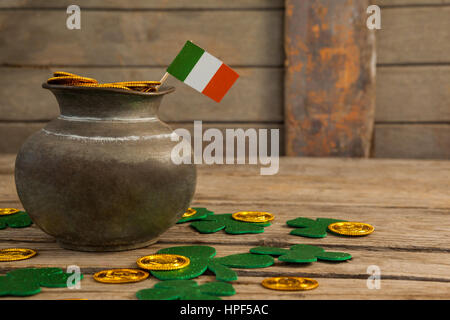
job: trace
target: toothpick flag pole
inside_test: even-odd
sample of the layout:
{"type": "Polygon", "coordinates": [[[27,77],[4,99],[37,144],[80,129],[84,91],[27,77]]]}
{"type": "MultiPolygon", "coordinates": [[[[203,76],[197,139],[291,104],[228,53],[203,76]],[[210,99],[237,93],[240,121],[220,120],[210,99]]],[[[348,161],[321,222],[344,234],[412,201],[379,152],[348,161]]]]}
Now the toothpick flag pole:
{"type": "Polygon", "coordinates": [[[165,82],[169,75],[169,74],[167,71],[163,76],[160,81],[160,85],[156,86],[157,91],[161,85],[162,86],[164,82],[165,82]]]}

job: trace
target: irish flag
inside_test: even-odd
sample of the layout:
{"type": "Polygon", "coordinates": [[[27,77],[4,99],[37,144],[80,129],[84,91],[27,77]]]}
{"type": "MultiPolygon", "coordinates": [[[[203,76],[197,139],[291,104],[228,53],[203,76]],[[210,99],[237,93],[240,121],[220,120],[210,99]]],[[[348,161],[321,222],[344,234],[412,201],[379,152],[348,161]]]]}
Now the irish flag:
{"type": "Polygon", "coordinates": [[[219,103],[240,75],[221,61],[193,43],[188,40],[183,48],[167,69],[167,72],[176,78],[219,103]]]}

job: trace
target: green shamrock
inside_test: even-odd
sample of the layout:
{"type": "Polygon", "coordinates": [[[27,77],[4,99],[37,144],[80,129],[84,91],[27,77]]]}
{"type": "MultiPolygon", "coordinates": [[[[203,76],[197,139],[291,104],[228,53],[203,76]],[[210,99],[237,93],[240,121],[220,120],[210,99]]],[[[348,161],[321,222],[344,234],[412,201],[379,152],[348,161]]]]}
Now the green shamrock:
{"type": "MultiPolygon", "coordinates": [[[[9,272],[4,276],[0,276],[0,296],[29,296],[41,292],[41,287],[58,288],[68,286],[68,280],[71,275],[70,273],[66,273],[60,268],[24,268],[18,269],[9,272]]],[[[82,275],[80,275],[81,279],[82,275]]]]}
{"type": "Polygon", "coordinates": [[[17,213],[9,215],[0,216],[0,230],[4,229],[8,226],[12,228],[21,228],[30,226],[32,223],[32,221],[27,213],[23,211],[22,211],[17,212],[17,213]]]}
{"type": "Polygon", "coordinates": [[[218,215],[211,215],[202,220],[191,223],[190,227],[191,226],[201,233],[214,233],[223,229],[225,229],[225,232],[229,234],[263,233],[264,231],[264,227],[271,225],[270,222],[260,223],[245,222],[232,219],[232,214],[220,214],[218,215]]]}
{"type": "Polygon", "coordinates": [[[292,245],[290,249],[285,249],[273,247],[265,247],[263,246],[250,249],[251,253],[274,256],[279,256],[278,260],[286,262],[295,263],[307,263],[314,262],[318,260],[335,261],[335,262],[348,260],[352,258],[351,254],[343,252],[334,252],[326,251],[322,248],[317,246],[301,244],[296,245],[292,245]]]}
{"type": "Polygon", "coordinates": [[[230,296],[236,293],[232,285],[228,283],[215,281],[203,284],[199,286],[194,280],[170,280],[168,281],[163,281],[155,284],[153,288],[140,290],[135,294],[139,300],[221,300],[218,296],[230,296]]]}
{"type": "Polygon", "coordinates": [[[197,220],[201,220],[209,216],[210,215],[214,214],[214,212],[209,210],[205,208],[199,207],[192,207],[192,209],[196,210],[196,213],[193,215],[188,217],[182,218],[176,222],[179,224],[191,221],[197,220]]]}
{"type": "Polygon", "coordinates": [[[300,236],[314,238],[322,238],[327,236],[328,225],[337,222],[345,221],[346,220],[341,220],[326,218],[318,218],[315,220],[308,218],[300,217],[295,219],[286,221],[287,225],[291,227],[299,228],[301,229],[295,229],[290,232],[290,234],[300,236]]]}
{"type": "Polygon", "coordinates": [[[186,267],[178,270],[162,271],[151,271],[151,274],[160,280],[182,280],[191,279],[200,276],[208,269],[216,275],[216,280],[223,281],[232,281],[237,280],[237,273],[230,268],[262,268],[270,266],[274,263],[274,259],[270,256],[266,255],[259,255],[250,253],[236,254],[218,258],[214,258],[216,251],[213,247],[207,246],[180,246],[176,247],[172,247],[159,250],[157,253],[184,255],[190,259],[190,264],[186,267]]]}

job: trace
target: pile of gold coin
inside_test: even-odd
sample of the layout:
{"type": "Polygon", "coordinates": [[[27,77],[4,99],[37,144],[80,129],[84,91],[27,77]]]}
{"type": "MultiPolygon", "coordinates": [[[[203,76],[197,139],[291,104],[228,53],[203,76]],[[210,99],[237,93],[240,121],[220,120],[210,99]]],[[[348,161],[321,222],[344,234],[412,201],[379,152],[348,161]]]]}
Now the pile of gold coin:
{"type": "Polygon", "coordinates": [[[236,220],[247,222],[257,223],[261,223],[268,222],[274,220],[274,215],[270,213],[266,212],[250,211],[241,211],[232,214],[232,218],[236,220]]]}
{"type": "Polygon", "coordinates": [[[154,254],[142,257],[137,260],[137,263],[140,268],[148,270],[164,270],[164,271],[181,269],[187,267],[190,263],[190,259],[184,256],[173,254],[154,254]]]}
{"type": "Polygon", "coordinates": [[[330,224],[328,227],[329,230],[337,234],[347,236],[364,236],[370,234],[374,231],[374,227],[371,225],[366,223],[358,222],[335,222],[337,223],[330,224]]]}
{"type": "Polygon", "coordinates": [[[122,82],[104,83],[100,83],[95,79],[85,77],[81,76],[71,73],[60,71],[56,71],[51,78],[50,77],[47,81],[48,84],[53,84],[71,86],[91,87],[104,88],[109,88],[126,90],[130,90],[142,92],[154,92],[158,90],[158,86],[162,83],[159,81],[128,81],[122,82]]]}

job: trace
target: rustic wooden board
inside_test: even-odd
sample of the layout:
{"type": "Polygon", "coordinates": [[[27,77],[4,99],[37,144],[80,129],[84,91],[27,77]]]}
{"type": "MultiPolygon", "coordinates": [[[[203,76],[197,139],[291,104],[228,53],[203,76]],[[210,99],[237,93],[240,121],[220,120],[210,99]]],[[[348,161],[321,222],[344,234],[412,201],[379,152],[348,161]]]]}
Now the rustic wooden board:
{"type": "MultiPolygon", "coordinates": [[[[283,113],[282,98],[283,92],[283,70],[279,68],[236,68],[240,78],[219,104],[172,77],[169,77],[166,83],[176,87],[176,92],[165,97],[160,110],[160,116],[164,121],[173,122],[200,120],[222,122],[283,122],[283,113]]],[[[40,86],[51,76],[53,71],[62,70],[94,78],[101,82],[127,81],[138,80],[159,80],[165,72],[165,68],[45,68],[41,69],[0,67],[0,96],[3,97],[0,102],[0,120],[28,121],[35,120],[49,120],[58,116],[59,112],[57,103],[52,93],[40,86]]]]}
{"type": "MultiPolygon", "coordinates": [[[[240,79],[219,105],[171,77],[166,84],[176,86],[176,93],[166,97],[160,111],[161,118],[165,121],[190,121],[195,120],[214,121],[281,122],[283,118],[282,94],[283,72],[281,68],[236,68],[237,72],[241,75],[240,79]]],[[[378,67],[377,72],[376,122],[393,122],[450,121],[450,110],[447,105],[450,100],[450,90],[447,90],[447,85],[450,81],[450,66],[416,66],[412,67],[378,67]]],[[[28,121],[37,120],[49,120],[57,116],[59,112],[56,101],[50,92],[41,88],[41,84],[58,68],[40,69],[3,67],[0,71],[4,76],[0,80],[0,94],[3,98],[0,102],[0,120],[28,121]]],[[[63,68],[65,70],[95,78],[103,82],[143,79],[158,79],[163,72],[164,68],[63,68]]]]}
{"type": "Polygon", "coordinates": [[[397,8],[385,8],[382,12],[382,21],[381,30],[376,30],[377,42],[377,62],[383,64],[405,64],[412,63],[416,64],[425,63],[450,63],[450,57],[447,52],[450,52],[450,7],[446,6],[442,7],[419,7],[397,8]]]}
{"type": "MultiPolygon", "coordinates": [[[[280,275],[295,276],[301,274],[307,277],[320,278],[324,277],[337,278],[367,278],[367,267],[371,265],[379,266],[385,279],[450,282],[450,275],[448,271],[450,267],[450,253],[435,253],[394,251],[384,248],[374,251],[361,246],[349,249],[337,246],[326,250],[349,252],[354,257],[349,261],[342,263],[329,263],[319,262],[307,264],[290,264],[276,260],[275,264],[269,268],[249,269],[232,268],[237,271],[239,276],[267,277],[280,275]]],[[[106,268],[137,268],[136,261],[139,257],[155,253],[160,249],[180,245],[190,245],[193,238],[187,239],[185,244],[174,243],[170,241],[170,237],[182,229],[191,228],[187,225],[174,227],[166,233],[161,242],[149,247],[130,251],[106,253],[78,252],[75,254],[71,251],[63,249],[56,243],[42,243],[13,241],[15,246],[21,248],[32,248],[38,252],[37,256],[27,261],[26,260],[0,263],[0,274],[25,266],[32,267],[46,267],[50,264],[65,269],[70,265],[78,265],[83,273],[92,274],[106,268]]],[[[213,246],[217,251],[216,258],[237,253],[248,253],[253,246],[249,245],[244,246],[237,244],[230,245],[227,238],[242,238],[242,236],[216,235],[224,244],[212,244],[205,241],[204,245],[213,246]]],[[[0,248],[7,248],[11,246],[11,241],[0,241],[0,248]]],[[[195,239],[202,239],[204,235],[196,234],[195,239]]],[[[9,234],[1,232],[0,237],[5,238],[9,234]]]]}
{"type": "Polygon", "coordinates": [[[419,5],[423,6],[438,5],[449,4],[450,2],[449,0],[375,0],[374,3],[381,6],[385,7],[396,6],[415,6],[419,5]]]}
{"type": "Polygon", "coordinates": [[[439,122],[450,121],[450,109],[449,105],[450,97],[450,66],[415,66],[413,67],[379,67],[377,70],[377,88],[375,120],[379,122],[439,122]]]}
{"type": "MultiPolygon", "coordinates": [[[[4,139],[0,139],[0,154],[5,153],[16,153],[19,151],[20,147],[30,135],[44,127],[47,122],[0,122],[0,136],[9,136],[12,138],[4,139]]],[[[232,122],[216,123],[207,122],[202,124],[203,132],[210,128],[216,128],[220,130],[225,138],[225,130],[241,128],[245,130],[252,128],[258,131],[260,129],[279,129],[279,139],[280,143],[279,148],[280,155],[284,155],[284,147],[283,143],[284,139],[283,123],[242,123],[232,122]]],[[[168,122],[172,129],[184,128],[190,131],[192,138],[193,136],[193,122],[174,123],[168,122]]],[[[268,149],[270,153],[270,135],[267,139],[269,147],[268,149]]],[[[204,147],[210,143],[208,142],[204,142],[204,147]]],[[[224,138],[224,147],[226,142],[224,138]]],[[[225,146],[223,150],[225,151],[225,146]]]]}
{"type": "MultiPolygon", "coordinates": [[[[255,269],[236,269],[240,279],[232,283],[238,293],[230,299],[448,299],[450,290],[450,231],[447,227],[450,222],[449,210],[448,179],[443,173],[448,172],[450,165],[448,161],[371,160],[304,158],[282,158],[280,172],[277,176],[260,176],[255,166],[199,166],[197,189],[193,206],[205,206],[219,213],[241,210],[267,210],[277,215],[273,223],[263,234],[233,236],[222,233],[200,235],[186,224],[176,225],[163,234],[158,243],[146,248],[124,252],[106,253],[92,253],[68,251],[60,248],[51,237],[45,234],[35,225],[25,229],[7,229],[0,231],[0,248],[13,247],[27,247],[37,249],[39,254],[32,259],[0,264],[0,275],[15,268],[54,266],[65,268],[69,265],[77,264],[86,275],[81,284],[81,290],[43,289],[43,293],[26,299],[51,299],[74,298],[101,299],[134,299],[136,291],[154,286],[154,277],[136,284],[108,285],[94,282],[91,275],[101,269],[115,267],[135,267],[136,258],[162,248],[179,245],[199,244],[215,246],[219,256],[247,252],[252,246],[265,245],[286,247],[299,243],[316,244],[333,251],[345,251],[353,254],[353,259],[344,263],[316,263],[302,266],[278,262],[269,268],[255,269]],[[360,238],[347,238],[330,235],[322,239],[310,239],[288,235],[290,228],[285,225],[285,221],[297,216],[318,217],[331,217],[370,222],[377,230],[369,236],[360,238]],[[306,276],[316,278],[320,284],[318,289],[308,292],[280,292],[262,289],[260,283],[264,278],[279,275],[306,276]],[[367,268],[372,264],[381,268],[381,290],[367,289],[367,268]]],[[[22,208],[15,193],[12,174],[14,155],[0,156],[0,206],[22,208]]],[[[198,282],[214,281],[214,277],[208,271],[198,282]]]]}
{"type": "MultiPolygon", "coordinates": [[[[284,4],[284,0],[216,0],[212,1],[208,0],[150,0],[136,0],[125,2],[122,0],[79,0],[75,3],[82,9],[96,8],[145,9],[182,9],[186,8],[191,9],[233,9],[237,8],[242,9],[253,8],[283,8],[284,4]]],[[[0,3],[0,8],[18,8],[66,8],[75,2],[68,0],[2,0],[0,3]]]]}
{"type": "Polygon", "coordinates": [[[438,124],[434,125],[416,124],[405,125],[383,124],[376,125],[375,136],[374,156],[381,158],[401,158],[434,159],[450,159],[450,124],[438,124]]]}
{"type": "Polygon", "coordinates": [[[368,157],[372,134],[375,105],[375,36],[364,25],[368,1],[347,2],[326,0],[317,1],[287,0],[285,44],[287,57],[285,83],[285,98],[286,154],[292,156],[335,156],[368,157]]]}
{"type": "MultiPolygon", "coordinates": [[[[448,299],[449,283],[412,281],[408,280],[401,281],[395,280],[383,280],[380,290],[369,290],[366,285],[367,279],[350,279],[318,278],[319,288],[306,292],[293,292],[268,290],[261,286],[262,277],[239,277],[238,281],[232,283],[238,294],[228,297],[220,297],[224,300],[325,300],[330,299],[334,300],[395,299],[448,299]]],[[[150,288],[157,282],[152,278],[137,283],[124,285],[116,284],[103,284],[95,282],[90,275],[81,281],[82,290],[72,290],[57,288],[43,288],[41,294],[19,299],[32,300],[39,299],[52,300],[67,299],[112,300],[135,299],[135,293],[140,290],[150,288]]],[[[214,276],[202,276],[198,283],[214,281],[214,276]]]]}
{"type": "MultiPolygon", "coordinates": [[[[200,166],[195,200],[197,204],[212,206],[226,206],[220,210],[234,210],[233,205],[245,206],[252,210],[260,210],[268,206],[276,213],[281,211],[294,217],[308,214],[309,210],[314,210],[312,216],[341,217],[355,218],[370,217],[378,213],[377,223],[386,218],[385,209],[389,209],[389,216],[396,212],[401,213],[406,208],[429,210],[430,214],[443,215],[442,210],[447,210],[449,205],[448,186],[448,172],[450,168],[450,163],[446,161],[367,160],[314,158],[281,158],[278,175],[268,176],[259,176],[260,168],[256,165],[226,165],[200,166]]],[[[3,174],[0,180],[1,199],[5,201],[18,201],[12,176],[3,174]]],[[[428,219],[426,214],[418,213],[413,219],[428,219]]],[[[433,217],[426,224],[432,228],[433,217]]],[[[3,171],[10,170],[12,166],[7,166],[3,171]]],[[[433,227],[442,228],[442,223],[433,227]]],[[[429,237],[437,236],[430,232],[429,237]]],[[[15,158],[10,156],[11,162],[15,158]]]]}
{"type": "Polygon", "coordinates": [[[94,65],[109,66],[113,65],[130,66],[167,66],[181,49],[188,38],[228,64],[236,66],[281,66],[283,62],[283,46],[282,42],[283,24],[283,10],[259,11],[252,10],[240,11],[126,11],[83,11],[81,30],[67,30],[66,25],[67,13],[49,10],[13,10],[0,12],[0,23],[2,27],[3,41],[9,45],[0,52],[0,64],[30,65],[94,65]]]}

